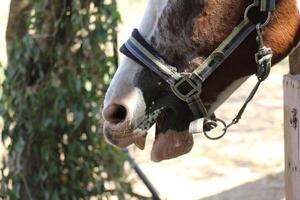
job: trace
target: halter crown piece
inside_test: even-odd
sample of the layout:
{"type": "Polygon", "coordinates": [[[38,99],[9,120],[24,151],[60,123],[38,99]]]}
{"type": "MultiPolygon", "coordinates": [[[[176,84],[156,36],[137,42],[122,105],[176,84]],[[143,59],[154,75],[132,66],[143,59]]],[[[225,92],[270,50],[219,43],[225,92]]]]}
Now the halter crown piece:
{"type": "Polygon", "coordinates": [[[238,25],[234,29],[230,35],[208,56],[206,60],[191,73],[179,73],[175,70],[176,68],[167,64],[159,53],[149,44],[145,40],[140,34],[137,29],[134,29],[132,35],[128,40],[121,48],[121,52],[124,54],[155,73],[169,84],[173,92],[178,98],[187,103],[195,119],[190,125],[190,133],[196,133],[203,132],[207,138],[214,140],[222,138],[226,133],[228,128],[238,123],[249,102],[251,101],[259,87],[260,83],[266,79],[269,75],[271,66],[272,50],[264,45],[262,34],[263,34],[263,29],[269,22],[271,17],[271,13],[275,8],[275,0],[254,0],[254,2],[246,8],[244,15],[244,20],[238,25]],[[202,84],[233,52],[255,29],[257,33],[258,52],[255,55],[256,62],[258,67],[257,74],[258,81],[235,118],[227,125],[223,120],[216,118],[214,114],[209,114],[205,106],[200,97],[202,90],[202,84]],[[258,13],[263,16],[268,15],[263,21],[258,22],[254,22],[249,19],[249,13],[253,7],[259,8],[260,12],[258,13]],[[222,124],[224,127],[221,134],[216,137],[211,137],[208,132],[217,127],[218,122],[222,124]],[[201,118],[204,118],[203,123],[202,122],[201,118]]]}

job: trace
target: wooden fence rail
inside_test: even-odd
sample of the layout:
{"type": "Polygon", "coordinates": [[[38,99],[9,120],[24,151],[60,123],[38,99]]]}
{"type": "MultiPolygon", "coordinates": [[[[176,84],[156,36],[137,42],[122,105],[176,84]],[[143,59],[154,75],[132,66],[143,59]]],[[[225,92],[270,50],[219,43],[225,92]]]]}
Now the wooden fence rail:
{"type": "Polygon", "coordinates": [[[284,76],[283,86],[284,88],[284,126],[285,160],[285,188],[286,200],[300,200],[300,47],[298,47],[290,57],[290,74],[284,76]]]}

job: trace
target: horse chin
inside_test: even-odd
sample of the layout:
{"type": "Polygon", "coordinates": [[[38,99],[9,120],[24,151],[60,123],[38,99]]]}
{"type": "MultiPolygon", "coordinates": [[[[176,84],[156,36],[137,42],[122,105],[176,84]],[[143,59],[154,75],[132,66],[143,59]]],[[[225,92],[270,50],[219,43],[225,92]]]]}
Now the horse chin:
{"type": "Polygon", "coordinates": [[[151,160],[155,162],[159,162],[165,160],[172,159],[188,153],[189,152],[190,152],[193,146],[193,136],[190,134],[188,130],[181,131],[177,131],[170,129],[169,129],[164,132],[161,131],[163,126],[163,121],[165,120],[161,120],[159,117],[156,123],[155,135],[155,138],[151,152],[151,160]]]}
{"type": "MultiPolygon", "coordinates": [[[[155,140],[154,140],[151,152],[151,161],[158,162],[178,157],[187,153],[190,152],[193,146],[193,138],[191,134],[190,134],[188,130],[180,131],[176,131],[171,129],[165,130],[167,131],[162,131],[162,127],[164,126],[164,120],[160,120],[160,116],[156,121],[155,136],[155,140]]],[[[127,129],[122,131],[122,133],[116,130],[116,131],[111,130],[104,127],[104,134],[107,141],[113,145],[122,149],[127,147],[133,144],[142,150],[145,148],[146,138],[147,134],[147,130],[136,129],[136,130],[127,129]]]]}
{"type": "Polygon", "coordinates": [[[155,123],[155,139],[152,146],[151,153],[151,160],[155,162],[159,162],[161,161],[175,158],[190,152],[193,146],[193,137],[189,132],[187,124],[190,120],[189,115],[190,117],[189,109],[184,105],[182,105],[182,101],[172,95],[166,95],[154,104],[156,105],[147,113],[152,113],[141,117],[143,121],[128,121],[117,126],[116,125],[112,126],[108,123],[104,123],[104,132],[108,142],[120,148],[125,148],[133,144],[142,150],[144,150],[146,141],[147,131],[155,123]]]}
{"type": "Polygon", "coordinates": [[[193,139],[192,135],[188,133],[188,131],[179,132],[172,130],[168,130],[167,132],[163,133],[156,133],[157,136],[153,144],[153,146],[151,152],[151,160],[155,162],[159,162],[165,160],[172,159],[188,153],[189,152],[190,152],[193,146],[193,139]]]}

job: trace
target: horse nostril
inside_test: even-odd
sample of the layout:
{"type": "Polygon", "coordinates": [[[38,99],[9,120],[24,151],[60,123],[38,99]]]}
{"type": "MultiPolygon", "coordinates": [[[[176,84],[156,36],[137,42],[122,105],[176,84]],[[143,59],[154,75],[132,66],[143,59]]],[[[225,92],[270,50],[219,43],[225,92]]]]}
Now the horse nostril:
{"type": "Polygon", "coordinates": [[[117,124],[125,120],[127,115],[127,111],[125,107],[121,105],[114,104],[112,105],[111,105],[104,110],[103,115],[106,121],[107,121],[113,124],[117,124]]]}

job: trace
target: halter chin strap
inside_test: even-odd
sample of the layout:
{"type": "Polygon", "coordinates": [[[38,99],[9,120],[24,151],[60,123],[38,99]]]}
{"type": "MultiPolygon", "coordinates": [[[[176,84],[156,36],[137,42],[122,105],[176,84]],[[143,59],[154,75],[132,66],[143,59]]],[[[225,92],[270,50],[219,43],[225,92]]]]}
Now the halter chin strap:
{"type": "MultiPolygon", "coordinates": [[[[260,49],[256,56],[259,65],[258,74],[259,83],[266,78],[269,73],[271,64],[270,65],[272,51],[264,46],[263,42],[261,29],[270,21],[270,12],[275,9],[275,0],[254,0],[254,3],[246,8],[244,20],[239,25],[235,27],[231,34],[212,52],[208,58],[191,73],[178,73],[175,67],[168,65],[160,54],[149,44],[145,40],[140,34],[137,29],[134,29],[132,35],[126,43],[121,48],[121,52],[135,61],[154,72],[169,84],[174,94],[183,101],[186,102],[194,116],[194,119],[205,118],[203,128],[205,133],[211,129],[215,128],[217,121],[224,123],[224,136],[227,129],[233,124],[237,123],[249,102],[253,97],[258,88],[259,84],[254,88],[245,104],[234,121],[236,123],[232,123],[227,126],[222,120],[215,118],[213,114],[209,113],[206,108],[200,97],[202,90],[202,84],[233,52],[249,35],[251,33],[256,29],[258,34],[258,40],[260,49]],[[264,13],[268,12],[268,17],[265,22],[261,23],[255,24],[248,18],[248,13],[252,7],[260,7],[260,11],[264,13]],[[260,62],[264,64],[259,64],[260,62]]],[[[211,140],[217,138],[211,138],[208,136],[211,140]]]]}

